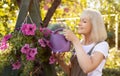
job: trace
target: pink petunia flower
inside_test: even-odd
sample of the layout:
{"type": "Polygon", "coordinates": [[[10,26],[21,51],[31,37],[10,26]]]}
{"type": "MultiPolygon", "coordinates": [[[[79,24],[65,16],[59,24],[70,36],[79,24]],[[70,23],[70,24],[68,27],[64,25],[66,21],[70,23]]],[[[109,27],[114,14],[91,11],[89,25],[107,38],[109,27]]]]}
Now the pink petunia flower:
{"type": "Polygon", "coordinates": [[[10,39],[12,36],[11,34],[7,34],[9,35],[5,35],[3,39],[2,40],[2,41],[6,41],[10,39]]]}
{"type": "Polygon", "coordinates": [[[49,64],[54,64],[56,61],[55,57],[53,55],[51,56],[50,56],[49,60],[49,64]]]}
{"type": "Polygon", "coordinates": [[[43,28],[43,31],[42,31],[45,37],[47,37],[53,32],[51,30],[47,28],[43,28]]]}
{"type": "Polygon", "coordinates": [[[25,54],[27,54],[29,52],[30,48],[29,44],[25,44],[21,49],[21,52],[25,54]]]}
{"type": "Polygon", "coordinates": [[[38,41],[41,46],[42,47],[46,47],[46,45],[43,39],[39,39],[38,41]]]}
{"type": "Polygon", "coordinates": [[[20,30],[21,30],[24,35],[26,35],[27,29],[27,24],[23,24],[20,30]]]}
{"type": "Polygon", "coordinates": [[[39,29],[41,33],[43,30],[43,28],[41,27],[39,29]]]}
{"type": "Polygon", "coordinates": [[[49,8],[49,6],[48,5],[44,5],[44,10],[48,10],[49,8]]]}
{"type": "Polygon", "coordinates": [[[45,37],[47,37],[53,32],[49,29],[44,27],[45,28],[40,27],[40,32],[42,32],[45,37]]]}
{"type": "Polygon", "coordinates": [[[36,25],[34,24],[23,24],[21,28],[22,33],[25,35],[35,35],[36,27],[36,25]]]}
{"type": "Polygon", "coordinates": [[[35,56],[37,53],[37,48],[30,48],[29,54],[31,57],[35,57],[35,56]]]}
{"type": "Polygon", "coordinates": [[[33,58],[30,54],[27,54],[26,57],[27,60],[32,61],[35,59],[35,55],[33,58]]]}
{"type": "Polygon", "coordinates": [[[47,46],[51,48],[51,45],[49,40],[44,39],[45,42],[47,46]]]}
{"type": "Polygon", "coordinates": [[[64,10],[65,12],[69,12],[69,8],[64,8],[64,10]]]}
{"type": "Polygon", "coordinates": [[[6,41],[2,41],[0,44],[0,50],[4,50],[8,48],[7,42],[6,41]]]}
{"type": "Polygon", "coordinates": [[[37,55],[37,48],[30,48],[29,54],[28,52],[26,55],[27,60],[32,60],[32,62],[35,58],[36,53],[37,55]]]}
{"type": "Polygon", "coordinates": [[[18,69],[22,66],[21,65],[20,61],[18,61],[12,64],[13,69],[12,67],[13,70],[18,69]]]}

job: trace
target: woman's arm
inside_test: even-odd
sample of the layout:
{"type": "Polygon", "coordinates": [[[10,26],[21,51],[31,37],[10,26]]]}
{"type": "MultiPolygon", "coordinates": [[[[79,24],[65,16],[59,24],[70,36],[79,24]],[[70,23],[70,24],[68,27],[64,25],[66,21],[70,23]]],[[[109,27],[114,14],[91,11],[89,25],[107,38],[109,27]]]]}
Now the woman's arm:
{"type": "MultiPolygon", "coordinates": [[[[94,52],[94,54],[92,54],[92,56],[87,55],[83,48],[82,47],[82,43],[81,45],[80,41],[75,35],[72,31],[65,29],[64,32],[64,36],[65,36],[67,40],[71,41],[75,49],[78,61],[79,64],[83,71],[86,73],[93,71],[96,67],[97,69],[97,67],[105,57],[104,56],[102,53],[98,52],[94,52]]],[[[97,49],[96,51],[98,51],[97,49]]]]}
{"type": "Polygon", "coordinates": [[[74,41],[73,44],[75,48],[77,57],[79,64],[85,73],[88,73],[92,71],[96,68],[97,68],[97,67],[101,62],[104,58],[104,55],[102,53],[98,52],[94,52],[94,54],[92,54],[92,56],[87,55],[83,49],[82,46],[78,41],[74,41]]]}

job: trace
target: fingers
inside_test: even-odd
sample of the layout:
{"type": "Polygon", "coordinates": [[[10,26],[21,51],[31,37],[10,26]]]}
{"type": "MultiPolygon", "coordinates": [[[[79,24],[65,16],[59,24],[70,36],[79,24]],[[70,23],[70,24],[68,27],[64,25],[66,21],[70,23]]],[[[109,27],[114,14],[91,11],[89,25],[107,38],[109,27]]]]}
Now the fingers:
{"type": "Polygon", "coordinates": [[[51,52],[54,57],[59,60],[63,60],[64,58],[65,53],[56,52],[55,54],[55,52],[51,52]]]}
{"type": "Polygon", "coordinates": [[[64,35],[67,40],[68,40],[69,34],[70,33],[68,29],[64,29],[63,32],[64,35]]]}

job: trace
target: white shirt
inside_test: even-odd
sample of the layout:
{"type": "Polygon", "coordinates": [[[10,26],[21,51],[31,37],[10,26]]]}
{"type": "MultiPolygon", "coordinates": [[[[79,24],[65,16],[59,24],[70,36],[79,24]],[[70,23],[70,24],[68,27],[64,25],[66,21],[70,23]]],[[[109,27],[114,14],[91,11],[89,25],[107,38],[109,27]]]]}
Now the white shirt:
{"type": "MultiPolygon", "coordinates": [[[[93,52],[94,53],[96,51],[101,52],[104,56],[105,58],[95,70],[89,73],[88,72],[88,76],[102,76],[102,70],[104,67],[106,60],[106,59],[108,55],[109,46],[107,42],[105,41],[98,43],[94,48],[91,54],[91,56],[93,52]]],[[[95,44],[96,43],[93,43],[89,45],[84,45],[83,48],[87,54],[90,50],[95,44]]]]}

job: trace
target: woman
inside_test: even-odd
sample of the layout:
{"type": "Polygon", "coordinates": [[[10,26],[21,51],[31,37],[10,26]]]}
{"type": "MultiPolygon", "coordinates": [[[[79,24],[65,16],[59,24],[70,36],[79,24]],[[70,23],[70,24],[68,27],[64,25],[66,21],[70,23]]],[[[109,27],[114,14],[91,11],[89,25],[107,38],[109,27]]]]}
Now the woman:
{"type": "MultiPolygon", "coordinates": [[[[87,9],[86,10],[85,9],[81,15],[80,20],[80,22],[78,26],[78,32],[82,37],[82,38],[80,41],[76,36],[71,30],[66,29],[62,30],[64,31],[64,35],[67,40],[71,41],[72,45],[73,44],[75,51],[76,52],[72,55],[75,55],[78,63],[77,67],[78,66],[79,68],[80,66],[83,71],[83,72],[87,74],[87,76],[102,76],[102,70],[105,64],[108,54],[109,46],[107,42],[105,41],[107,37],[107,35],[103,20],[103,19],[100,12],[95,10],[87,9]],[[92,49],[91,55],[88,55],[88,52],[92,49]]],[[[70,60],[70,64],[68,66],[64,61],[62,56],[61,58],[61,54],[56,54],[56,58],[58,59],[58,62],[66,73],[70,76],[74,76],[80,76],[78,72],[78,74],[78,75],[77,74],[77,72],[74,70],[72,70],[73,66],[72,62],[70,60]],[[73,72],[74,71],[74,74],[72,74],[73,72]],[[74,75],[75,73],[76,75],[74,75]]]]}

